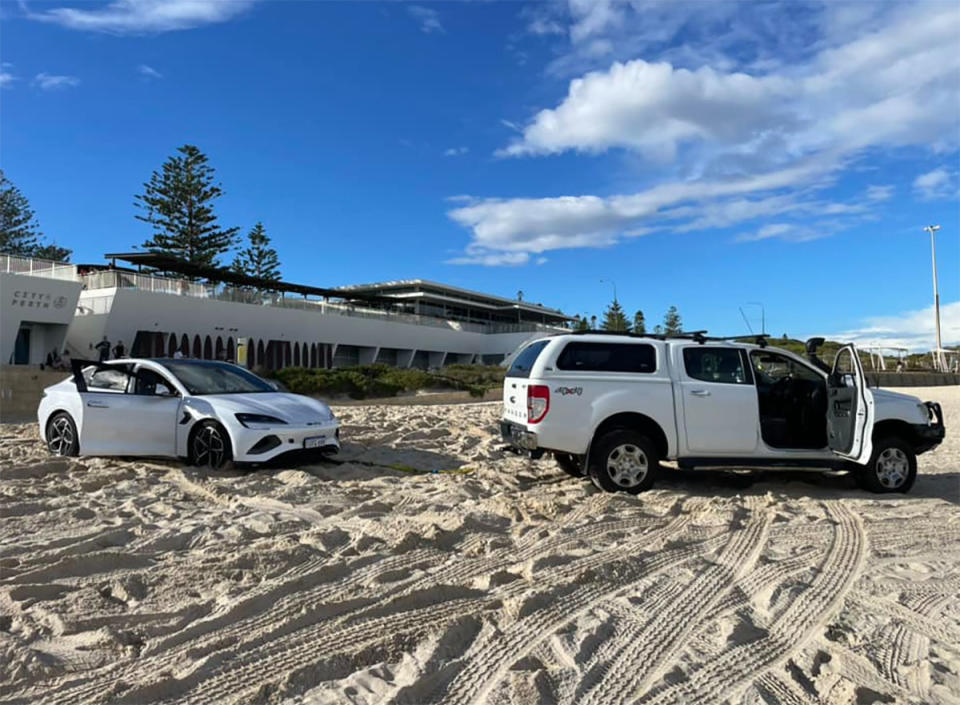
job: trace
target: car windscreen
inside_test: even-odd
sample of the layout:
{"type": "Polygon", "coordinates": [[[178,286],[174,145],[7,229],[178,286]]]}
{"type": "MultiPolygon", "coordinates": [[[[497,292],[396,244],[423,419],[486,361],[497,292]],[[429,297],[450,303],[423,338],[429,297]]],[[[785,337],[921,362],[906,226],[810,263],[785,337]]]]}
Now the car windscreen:
{"type": "Polygon", "coordinates": [[[549,338],[532,343],[522,350],[515,358],[505,377],[522,378],[528,378],[531,370],[537,359],[540,353],[549,342],[549,338]]]}
{"type": "Polygon", "coordinates": [[[267,382],[240,367],[224,363],[202,363],[187,361],[162,361],[163,366],[175,376],[192,395],[272,392],[276,391],[267,382]]]}

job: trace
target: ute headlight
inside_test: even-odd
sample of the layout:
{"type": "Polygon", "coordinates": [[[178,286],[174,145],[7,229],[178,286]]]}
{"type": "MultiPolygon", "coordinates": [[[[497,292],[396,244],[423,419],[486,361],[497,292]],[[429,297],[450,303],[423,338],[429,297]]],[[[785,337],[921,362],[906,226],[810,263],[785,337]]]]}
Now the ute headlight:
{"type": "Polygon", "coordinates": [[[277,417],[267,415],[248,413],[237,413],[235,416],[238,422],[248,428],[258,429],[269,428],[279,425],[286,425],[287,422],[277,417]]]}

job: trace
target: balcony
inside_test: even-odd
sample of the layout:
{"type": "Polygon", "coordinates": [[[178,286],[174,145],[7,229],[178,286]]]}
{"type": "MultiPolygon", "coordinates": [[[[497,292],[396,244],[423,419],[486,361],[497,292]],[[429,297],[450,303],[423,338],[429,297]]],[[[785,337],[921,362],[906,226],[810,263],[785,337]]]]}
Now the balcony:
{"type": "Polygon", "coordinates": [[[210,284],[121,270],[99,270],[80,275],[75,265],[0,254],[0,271],[81,282],[84,292],[79,307],[79,315],[104,314],[109,313],[112,294],[94,295],[99,290],[126,288],[164,294],[260,306],[269,306],[314,312],[319,314],[371,319],[483,334],[535,332],[540,331],[551,333],[562,332],[566,329],[534,322],[502,323],[488,323],[397,312],[309,298],[296,298],[273,292],[263,292],[222,284],[210,284]]]}

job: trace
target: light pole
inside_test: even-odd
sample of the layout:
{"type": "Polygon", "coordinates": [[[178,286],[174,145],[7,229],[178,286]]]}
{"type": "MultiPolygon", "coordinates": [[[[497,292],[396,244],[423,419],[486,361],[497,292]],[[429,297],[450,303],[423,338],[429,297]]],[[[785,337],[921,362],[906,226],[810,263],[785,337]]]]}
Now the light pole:
{"type": "Polygon", "coordinates": [[[603,283],[609,283],[613,286],[614,300],[616,302],[618,301],[617,290],[615,281],[611,280],[601,279],[600,282],[603,283]]]}
{"type": "Polygon", "coordinates": [[[923,228],[924,231],[929,232],[931,240],[932,266],[933,278],[934,301],[936,348],[934,355],[935,367],[938,371],[943,371],[944,367],[941,340],[939,299],[937,270],[936,265],[936,257],[934,233],[940,229],[940,225],[928,225],[923,228]]]}
{"type": "Polygon", "coordinates": [[[747,305],[755,305],[760,307],[761,311],[761,335],[766,335],[765,326],[765,308],[763,302],[747,302],[747,305]]]}

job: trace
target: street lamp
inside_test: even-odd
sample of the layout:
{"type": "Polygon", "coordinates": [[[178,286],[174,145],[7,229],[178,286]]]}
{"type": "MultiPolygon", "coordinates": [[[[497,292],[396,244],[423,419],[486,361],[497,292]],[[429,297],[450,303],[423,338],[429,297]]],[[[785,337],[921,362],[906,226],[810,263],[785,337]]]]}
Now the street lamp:
{"type": "Polygon", "coordinates": [[[761,310],[761,335],[766,335],[765,322],[765,308],[763,302],[747,302],[747,305],[759,306],[761,310]]]}
{"type": "Polygon", "coordinates": [[[932,263],[935,318],[936,349],[934,354],[935,368],[939,371],[943,371],[945,367],[943,359],[940,324],[940,314],[936,257],[934,233],[940,229],[940,225],[928,225],[923,228],[924,231],[929,232],[931,240],[932,263]]]}
{"type": "Polygon", "coordinates": [[[602,279],[599,281],[602,283],[609,283],[613,286],[614,300],[615,302],[618,301],[617,290],[615,281],[602,279]]]}

